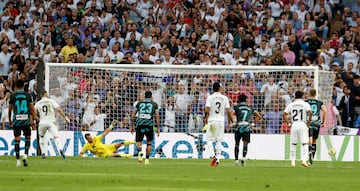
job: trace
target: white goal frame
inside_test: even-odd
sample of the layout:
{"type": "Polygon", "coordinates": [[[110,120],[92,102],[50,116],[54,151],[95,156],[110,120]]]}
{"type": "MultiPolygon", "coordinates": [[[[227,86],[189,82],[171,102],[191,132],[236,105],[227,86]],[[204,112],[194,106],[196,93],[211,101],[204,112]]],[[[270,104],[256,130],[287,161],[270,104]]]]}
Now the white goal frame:
{"type": "Polygon", "coordinates": [[[141,65],[125,64],[97,64],[63,63],[45,63],[45,90],[49,92],[50,67],[54,66],[59,67],[63,67],[67,68],[72,67],[82,67],[94,69],[108,69],[121,71],[125,71],[150,72],[171,72],[173,73],[186,71],[188,75],[189,73],[195,74],[199,71],[209,71],[211,70],[220,72],[216,74],[235,73],[234,71],[274,72],[285,71],[291,72],[302,71],[309,71],[314,72],[314,82],[313,86],[318,92],[319,88],[319,68],[316,66],[217,66],[209,65],[211,66],[193,65],[141,65]]]}

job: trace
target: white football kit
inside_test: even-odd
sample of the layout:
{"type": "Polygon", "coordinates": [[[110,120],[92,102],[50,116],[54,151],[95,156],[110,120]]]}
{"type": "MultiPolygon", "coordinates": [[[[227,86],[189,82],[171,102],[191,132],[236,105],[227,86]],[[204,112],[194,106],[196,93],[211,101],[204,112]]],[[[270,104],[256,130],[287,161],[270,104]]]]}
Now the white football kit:
{"type": "Polygon", "coordinates": [[[206,132],[207,140],[210,141],[216,141],[221,142],[223,139],[224,134],[225,118],[226,108],[230,108],[230,106],[228,98],[224,95],[219,92],[216,92],[211,95],[210,95],[206,101],[206,103],[205,107],[209,107],[210,109],[208,119],[208,128],[206,132]]]}
{"type": "Polygon", "coordinates": [[[310,105],[306,102],[300,99],[298,99],[288,105],[285,109],[284,112],[290,115],[292,125],[291,128],[290,138],[290,142],[294,144],[298,143],[299,141],[304,144],[309,142],[308,141],[308,136],[307,117],[307,113],[309,110],[311,111],[310,105]]]}
{"type": "Polygon", "coordinates": [[[308,158],[308,132],[307,121],[308,117],[307,115],[308,111],[312,112],[311,111],[310,105],[306,102],[301,99],[296,99],[295,101],[291,103],[285,108],[284,112],[290,115],[292,126],[291,125],[290,140],[290,154],[291,166],[293,167],[295,166],[296,154],[296,146],[299,141],[301,142],[301,152],[302,164],[303,166],[307,166],[306,162],[308,158]]]}
{"type": "Polygon", "coordinates": [[[48,130],[53,136],[57,136],[58,138],[58,128],[56,124],[56,118],[55,113],[56,115],[56,108],[60,107],[59,106],[54,100],[44,97],[42,99],[35,104],[35,108],[39,114],[40,119],[39,126],[39,135],[43,137],[48,130]]]}

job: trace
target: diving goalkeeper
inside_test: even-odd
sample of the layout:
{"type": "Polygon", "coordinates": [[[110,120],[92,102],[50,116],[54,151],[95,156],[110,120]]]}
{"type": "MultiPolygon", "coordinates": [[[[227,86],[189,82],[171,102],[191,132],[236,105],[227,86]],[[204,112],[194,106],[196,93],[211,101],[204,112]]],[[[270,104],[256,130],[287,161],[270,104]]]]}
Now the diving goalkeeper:
{"type": "Polygon", "coordinates": [[[125,140],[124,142],[120,142],[112,144],[107,144],[107,145],[102,143],[102,139],[111,132],[114,126],[115,126],[117,122],[115,119],[111,124],[109,128],[105,129],[105,131],[100,135],[93,137],[88,133],[86,133],[84,137],[87,141],[87,142],[82,149],[79,155],[79,156],[83,156],[86,151],[89,151],[95,155],[99,157],[122,157],[126,158],[135,156],[132,154],[127,154],[117,153],[117,149],[121,147],[121,146],[125,146],[133,144],[137,143],[136,142],[132,140],[125,140]]]}

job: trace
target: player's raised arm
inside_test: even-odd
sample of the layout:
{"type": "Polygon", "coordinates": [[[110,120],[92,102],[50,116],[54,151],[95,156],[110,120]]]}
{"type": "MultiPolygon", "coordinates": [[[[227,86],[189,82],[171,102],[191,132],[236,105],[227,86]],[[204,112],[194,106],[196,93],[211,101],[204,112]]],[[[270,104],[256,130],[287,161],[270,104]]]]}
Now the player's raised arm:
{"type": "Polygon", "coordinates": [[[56,109],[56,110],[63,118],[67,123],[70,123],[70,119],[67,117],[66,116],[64,112],[63,111],[59,105],[56,109]]]}
{"type": "Polygon", "coordinates": [[[111,132],[116,125],[117,124],[117,120],[113,120],[109,127],[106,129],[104,131],[101,136],[103,137],[101,138],[103,138],[111,132]]]}

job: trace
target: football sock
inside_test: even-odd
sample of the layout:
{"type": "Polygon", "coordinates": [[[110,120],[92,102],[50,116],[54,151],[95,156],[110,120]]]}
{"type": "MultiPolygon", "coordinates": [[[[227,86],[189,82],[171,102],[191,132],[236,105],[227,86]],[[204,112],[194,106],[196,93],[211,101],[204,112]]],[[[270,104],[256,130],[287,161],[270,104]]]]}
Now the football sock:
{"type": "Polygon", "coordinates": [[[301,148],[302,152],[302,162],[305,163],[306,163],[306,162],[308,159],[308,152],[309,154],[308,148],[308,144],[307,143],[303,143],[302,146],[302,150],[301,148]]]}
{"type": "Polygon", "coordinates": [[[235,145],[234,153],[235,155],[235,160],[238,160],[239,149],[239,145],[235,145]]]}
{"type": "Polygon", "coordinates": [[[146,159],[149,159],[149,155],[151,154],[147,153],[146,154],[146,159]]]}
{"type": "Polygon", "coordinates": [[[45,140],[43,139],[46,139],[42,136],[39,137],[39,142],[41,153],[44,153],[45,155],[45,140]]]}
{"type": "Polygon", "coordinates": [[[212,141],[207,141],[206,146],[206,150],[209,151],[211,157],[213,157],[215,154],[214,150],[213,143],[212,141]]]}
{"type": "Polygon", "coordinates": [[[311,150],[313,158],[315,157],[316,150],[317,148],[316,149],[316,144],[312,144],[312,150],[311,150]]]}
{"type": "Polygon", "coordinates": [[[130,144],[135,144],[136,142],[132,140],[125,140],[124,143],[125,146],[132,145],[130,144]]]}
{"type": "Polygon", "coordinates": [[[28,155],[30,147],[30,138],[25,138],[25,155],[28,155]]]}
{"type": "Polygon", "coordinates": [[[141,147],[137,147],[137,151],[138,153],[141,152],[141,147]]]}
{"type": "Polygon", "coordinates": [[[221,151],[221,142],[218,142],[217,140],[215,147],[215,156],[217,159],[218,161],[220,159],[221,151]]]}
{"type": "Polygon", "coordinates": [[[247,154],[248,146],[249,145],[245,144],[243,146],[243,158],[245,158],[247,154]]]}
{"type": "Polygon", "coordinates": [[[308,148],[309,146],[308,150],[309,148],[309,153],[312,153],[312,145],[309,144],[308,148]]]}
{"type": "Polygon", "coordinates": [[[16,159],[20,159],[20,145],[19,147],[20,142],[19,141],[15,141],[15,147],[16,159]]]}
{"type": "Polygon", "coordinates": [[[291,144],[290,147],[290,160],[296,161],[295,160],[296,148],[296,144],[291,144]]]}

